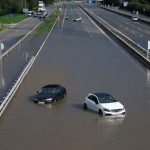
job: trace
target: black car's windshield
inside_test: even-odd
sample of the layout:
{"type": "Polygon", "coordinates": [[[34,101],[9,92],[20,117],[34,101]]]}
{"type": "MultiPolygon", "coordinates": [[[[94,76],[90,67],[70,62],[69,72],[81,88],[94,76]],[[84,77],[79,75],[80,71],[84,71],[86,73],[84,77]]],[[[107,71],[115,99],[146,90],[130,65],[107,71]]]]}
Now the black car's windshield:
{"type": "Polygon", "coordinates": [[[108,94],[101,94],[103,95],[99,95],[99,102],[102,103],[108,103],[117,102],[117,100],[112,96],[108,94]]]}
{"type": "Polygon", "coordinates": [[[57,91],[56,90],[55,88],[42,88],[42,91],[41,89],[40,93],[45,94],[53,94],[57,91]]]}

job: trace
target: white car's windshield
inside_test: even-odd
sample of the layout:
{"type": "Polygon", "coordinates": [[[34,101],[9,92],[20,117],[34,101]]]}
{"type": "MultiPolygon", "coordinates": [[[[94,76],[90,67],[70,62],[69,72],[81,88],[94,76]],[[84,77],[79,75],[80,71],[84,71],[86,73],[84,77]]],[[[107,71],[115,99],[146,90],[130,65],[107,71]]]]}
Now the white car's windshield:
{"type": "Polygon", "coordinates": [[[117,102],[117,101],[113,96],[106,94],[102,94],[104,95],[99,95],[99,102],[102,103],[108,103],[117,102]]]}

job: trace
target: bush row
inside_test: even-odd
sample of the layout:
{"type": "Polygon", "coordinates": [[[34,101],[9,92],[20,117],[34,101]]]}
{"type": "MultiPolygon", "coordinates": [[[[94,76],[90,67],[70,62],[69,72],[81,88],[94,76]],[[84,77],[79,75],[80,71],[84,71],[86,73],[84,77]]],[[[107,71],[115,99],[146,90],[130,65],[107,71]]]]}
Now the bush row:
{"type": "Polygon", "coordinates": [[[132,2],[130,2],[127,7],[128,10],[131,11],[135,10],[140,12],[140,14],[144,14],[145,15],[150,16],[150,5],[141,4],[132,2]]]}

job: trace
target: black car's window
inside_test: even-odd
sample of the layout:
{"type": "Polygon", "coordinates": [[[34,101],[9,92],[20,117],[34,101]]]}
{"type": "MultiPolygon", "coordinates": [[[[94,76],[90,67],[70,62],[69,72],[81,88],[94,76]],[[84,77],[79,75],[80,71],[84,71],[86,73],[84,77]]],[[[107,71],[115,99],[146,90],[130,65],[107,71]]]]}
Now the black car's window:
{"type": "Polygon", "coordinates": [[[60,94],[62,94],[62,90],[61,89],[57,89],[57,93],[60,94]]]}
{"type": "Polygon", "coordinates": [[[57,91],[56,90],[55,88],[41,88],[43,89],[39,92],[41,93],[48,94],[49,93],[53,94],[57,91]]]}
{"type": "Polygon", "coordinates": [[[100,95],[99,98],[99,102],[102,103],[108,103],[117,102],[117,100],[112,96],[108,94],[102,94],[104,95],[100,95]]]}

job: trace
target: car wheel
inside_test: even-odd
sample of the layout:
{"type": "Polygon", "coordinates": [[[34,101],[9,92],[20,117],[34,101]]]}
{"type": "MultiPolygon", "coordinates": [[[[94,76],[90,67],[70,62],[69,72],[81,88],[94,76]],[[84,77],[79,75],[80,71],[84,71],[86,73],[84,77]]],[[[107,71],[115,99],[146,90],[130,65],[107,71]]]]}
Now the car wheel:
{"type": "Polygon", "coordinates": [[[49,102],[45,101],[44,100],[44,104],[47,104],[49,102]]]}
{"type": "Polygon", "coordinates": [[[103,115],[103,113],[101,109],[99,109],[98,112],[99,115],[103,115]]]}
{"type": "Polygon", "coordinates": [[[86,103],[84,103],[84,110],[87,110],[88,108],[86,103]]]}
{"type": "Polygon", "coordinates": [[[34,103],[38,103],[38,101],[36,100],[34,100],[34,103]]]}
{"type": "Polygon", "coordinates": [[[55,99],[53,100],[54,104],[57,100],[55,99]]]}

